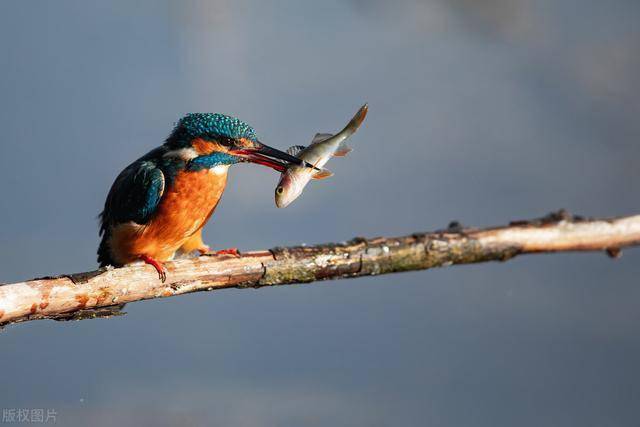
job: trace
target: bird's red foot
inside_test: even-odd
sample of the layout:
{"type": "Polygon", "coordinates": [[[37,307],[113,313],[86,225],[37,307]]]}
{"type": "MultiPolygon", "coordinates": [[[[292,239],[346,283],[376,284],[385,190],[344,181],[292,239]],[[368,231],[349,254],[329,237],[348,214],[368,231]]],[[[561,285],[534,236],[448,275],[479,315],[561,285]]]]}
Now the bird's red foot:
{"type": "Polygon", "coordinates": [[[208,247],[210,246],[204,246],[197,249],[201,256],[206,256],[229,255],[237,257],[240,257],[240,253],[238,249],[236,248],[231,248],[217,251],[213,251],[208,247]]]}
{"type": "Polygon", "coordinates": [[[226,249],[212,252],[212,255],[230,255],[236,257],[240,257],[240,253],[238,249],[236,248],[230,248],[226,249]]]}
{"type": "Polygon", "coordinates": [[[146,255],[141,255],[140,258],[143,261],[147,264],[152,265],[156,270],[162,283],[166,282],[166,275],[167,271],[165,266],[164,266],[162,262],[158,261],[153,258],[146,255]]]}

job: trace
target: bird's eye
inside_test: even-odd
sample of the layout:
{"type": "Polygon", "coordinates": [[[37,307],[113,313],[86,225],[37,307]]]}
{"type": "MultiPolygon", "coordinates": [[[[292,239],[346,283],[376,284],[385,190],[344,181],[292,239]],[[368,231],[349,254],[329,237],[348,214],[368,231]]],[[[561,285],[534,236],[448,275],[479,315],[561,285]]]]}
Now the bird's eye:
{"type": "Polygon", "coordinates": [[[279,195],[283,194],[284,190],[285,189],[281,186],[279,186],[278,188],[277,186],[276,193],[279,195]]]}

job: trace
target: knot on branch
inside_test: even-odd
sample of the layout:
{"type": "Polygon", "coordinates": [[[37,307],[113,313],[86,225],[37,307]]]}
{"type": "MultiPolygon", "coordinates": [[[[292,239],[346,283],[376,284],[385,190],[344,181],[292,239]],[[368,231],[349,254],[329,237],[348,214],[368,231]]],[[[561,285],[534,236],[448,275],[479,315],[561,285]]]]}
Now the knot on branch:
{"type": "Polygon", "coordinates": [[[563,222],[567,222],[576,223],[589,221],[590,219],[580,215],[572,215],[565,209],[561,209],[550,213],[542,217],[530,220],[514,220],[509,223],[510,226],[540,226],[551,225],[563,222]]]}

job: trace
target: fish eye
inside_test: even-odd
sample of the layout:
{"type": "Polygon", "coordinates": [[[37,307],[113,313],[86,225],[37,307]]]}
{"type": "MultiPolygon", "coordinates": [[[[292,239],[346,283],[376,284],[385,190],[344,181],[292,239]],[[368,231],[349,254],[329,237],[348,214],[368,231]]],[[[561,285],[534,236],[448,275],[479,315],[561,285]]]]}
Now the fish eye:
{"type": "Polygon", "coordinates": [[[283,194],[284,190],[285,189],[281,186],[280,186],[276,188],[276,194],[280,195],[283,194]]]}

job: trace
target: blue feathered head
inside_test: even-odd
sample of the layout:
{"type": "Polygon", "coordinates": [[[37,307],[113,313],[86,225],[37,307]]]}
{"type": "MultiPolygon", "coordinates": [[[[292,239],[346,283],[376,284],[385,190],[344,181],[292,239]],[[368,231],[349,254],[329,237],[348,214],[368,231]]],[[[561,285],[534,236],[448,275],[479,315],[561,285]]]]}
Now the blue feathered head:
{"type": "Polygon", "coordinates": [[[217,141],[226,140],[239,140],[243,139],[254,142],[258,142],[254,129],[244,122],[236,118],[222,114],[216,113],[189,113],[179,120],[167,141],[171,145],[177,147],[186,147],[190,145],[193,140],[198,138],[217,141]]]}

